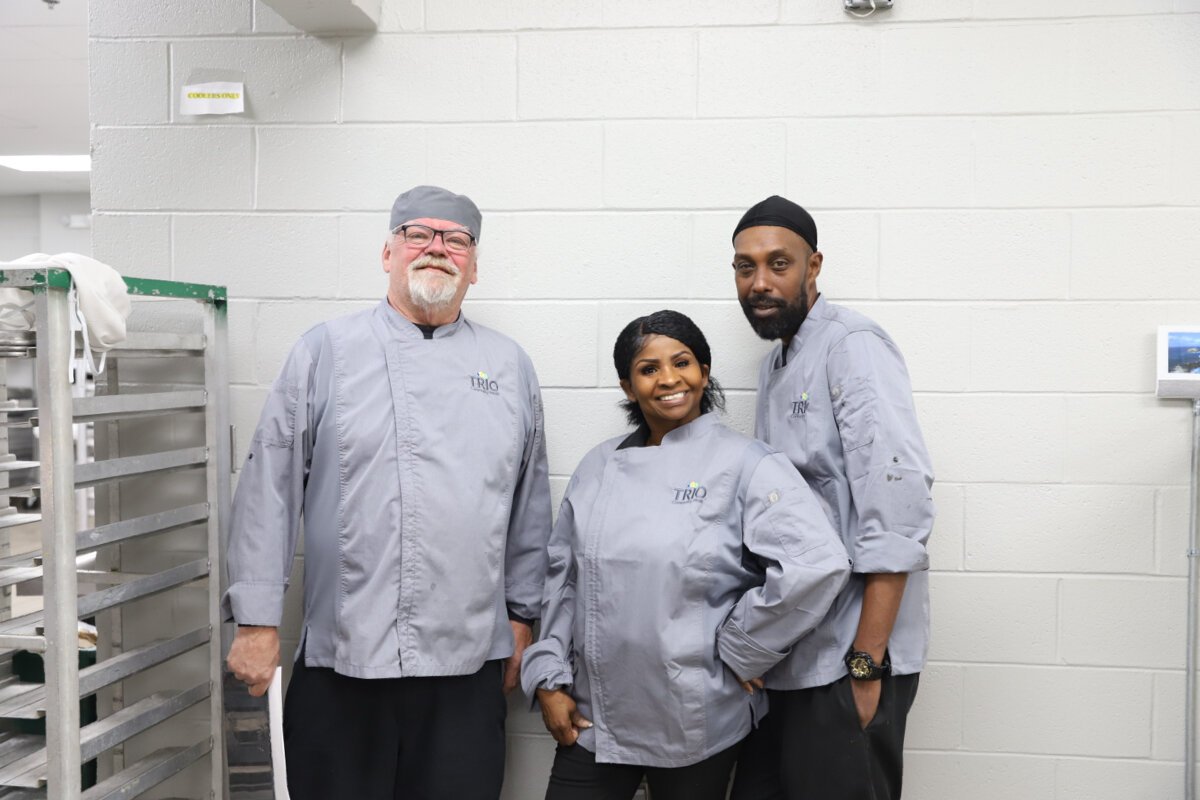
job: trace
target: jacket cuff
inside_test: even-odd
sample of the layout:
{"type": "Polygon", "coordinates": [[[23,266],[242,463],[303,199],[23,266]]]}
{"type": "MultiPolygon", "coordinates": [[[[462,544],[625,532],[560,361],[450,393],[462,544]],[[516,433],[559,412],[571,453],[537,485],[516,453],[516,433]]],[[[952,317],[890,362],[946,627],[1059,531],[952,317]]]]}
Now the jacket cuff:
{"type": "Polygon", "coordinates": [[[852,553],[853,561],[852,572],[861,574],[882,573],[908,573],[929,570],[929,558],[926,548],[920,541],[898,533],[886,531],[873,533],[856,541],[852,553]]]}
{"type": "Polygon", "coordinates": [[[537,620],[536,618],[526,618],[513,611],[511,608],[507,612],[508,620],[521,623],[530,627],[534,625],[537,620]]]}
{"type": "Polygon", "coordinates": [[[536,620],[540,618],[543,588],[542,583],[520,583],[514,582],[505,585],[505,598],[509,618],[524,621],[536,620]]]}
{"type": "Polygon", "coordinates": [[[731,620],[726,622],[718,631],[717,640],[718,653],[722,661],[743,681],[761,677],[786,657],[787,653],[773,650],[760,644],[747,634],[731,620]]]}
{"type": "Polygon", "coordinates": [[[536,702],[536,690],[541,689],[552,689],[567,688],[573,686],[573,673],[570,665],[555,654],[539,648],[536,643],[526,650],[522,660],[521,675],[521,687],[530,699],[536,702]]]}
{"type": "Polygon", "coordinates": [[[240,625],[279,627],[282,621],[283,609],[283,599],[286,588],[285,583],[265,583],[239,582],[230,586],[222,599],[221,612],[223,621],[234,621],[240,625]]]}

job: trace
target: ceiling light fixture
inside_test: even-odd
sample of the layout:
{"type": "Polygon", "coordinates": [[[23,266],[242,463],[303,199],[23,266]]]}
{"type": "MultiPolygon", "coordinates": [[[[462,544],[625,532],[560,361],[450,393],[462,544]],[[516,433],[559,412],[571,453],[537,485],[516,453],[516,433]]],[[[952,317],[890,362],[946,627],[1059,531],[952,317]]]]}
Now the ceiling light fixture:
{"type": "Polygon", "coordinates": [[[0,157],[0,166],[23,172],[89,172],[91,168],[90,155],[9,155],[0,157]]]}

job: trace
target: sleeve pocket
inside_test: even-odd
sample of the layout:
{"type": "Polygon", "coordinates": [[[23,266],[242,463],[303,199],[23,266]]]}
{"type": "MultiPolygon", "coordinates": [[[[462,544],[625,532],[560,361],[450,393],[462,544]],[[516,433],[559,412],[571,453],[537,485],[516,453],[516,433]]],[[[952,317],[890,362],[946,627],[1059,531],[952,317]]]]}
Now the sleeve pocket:
{"type": "Polygon", "coordinates": [[[819,538],[806,532],[804,523],[793,510],[785,507],[786,502],[781,502],[769,511],[766,520],[779,544],[791,558],[798,559],[822,543],[819,538]]]}
{"type": "Polygon", "coordinates": [[[292,447],[295,437],[295,421],[299,390],[298,386],[291,382],[279,382],[274,386],[265,404],[254,439],[264,445],[288,448],[292,447]]]}

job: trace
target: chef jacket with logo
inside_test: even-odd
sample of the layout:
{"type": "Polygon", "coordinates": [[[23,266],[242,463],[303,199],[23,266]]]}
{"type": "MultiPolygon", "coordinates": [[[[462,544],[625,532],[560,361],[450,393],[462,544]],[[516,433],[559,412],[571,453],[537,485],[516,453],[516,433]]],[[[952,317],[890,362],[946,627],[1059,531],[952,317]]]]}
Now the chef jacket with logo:
{"type": "Polygon", "coordinates": [[[268,398],[239,480],[228,555],[229,587],[223,602],[225,614],[242,624],[278,626],[303,516],[304,537],[304,618],[301,646],[306,664],[361,678],[458,675],[477,672],[485,661],[507,657],[514,651],[509,615],[534,620],[540,612],[551,518],[540,392],[531,360],[513,340],[462,317],[434,329],[430,339],[385,301],[374,308],[315,326],[294,346],[268,398]]]}
{"type": "Polygon", "coordinates": [[[888,647],[893,674],[918,673],[925,664],[929,641],[928,539],[933,524],[932,469],[915,413],[909,376],[899,349],[883,329],[863,315],[818,298],[787,350],[786,364],[778,343],[764,361],[760,374],[755,434],[785,454],[810,484],[851,557],[853,574],[825,619],[765,679],[771,689],[798,689],[829,684],[847,673],[843,660],[853,643],[859,622],[867,573],[910,573],[888,647]]]}
{"type": "Polygon", "coordinates": [[[595,726],[582,730],[578,743],[602,762],[672,767],[696,763],[740,741],[765,711],[765,692],[747,695],[737,680],[758,678],[785,656],[794,643],[821,620],[848,577],[848,556],[812,493],[789,462],[762,443],[727,429],[711,412],[666,434],[660,446],[635,446],[646,431],[600,444],[585,457],[569,482],[549,546],[550,560],[539,641],[525,651],[521,683],[530,696],[539,688],[568,688],[580,711],[595,726]]]}

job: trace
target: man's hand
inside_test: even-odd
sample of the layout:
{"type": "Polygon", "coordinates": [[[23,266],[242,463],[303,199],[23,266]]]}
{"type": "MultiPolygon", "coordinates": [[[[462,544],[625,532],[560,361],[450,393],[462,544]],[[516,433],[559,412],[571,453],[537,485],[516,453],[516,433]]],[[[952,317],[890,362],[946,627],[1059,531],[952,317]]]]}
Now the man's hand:
{"type": "Polygon", "coordinates": [[[764,684],[763,679],[760,677],[744,681],[739,678],[738,682],[747,693],[752,695],[755,693],[755,689],[764,689],[764,684]]]}
{"type": "Polygon", "coordinates": [[[865,729],[874,718],[878,709],[881,695],[882,681],[878,680],[859,680],[849,679],[861,728],[865,729]]]}
{"type": "Polygon", "coordinates": [[[251,696],[260,697],[266,693],[273,679],[275,671],[280,661],[280,647],[277,627],[263,627],[239,626],[226,661],[229,670],[240,680],[247,684],[251,696]]]}
{"type": "Polygon", "coordinates": [[[556,742],[565,746],[575,745],[580,730],[592,727],[592,723],[579,713],[575,702],[568,692],[562,689],[551,690],[540,689],[536,692],[546,729],[550,732],[556,742]]]}
{"type": "Polygon", "coordinates": [[[503,683],[503,690],[506,695],[519,685],[521,663],[524,651],[533,642],[532,626],[510,619],[514,640],[514,653],[506,661],[503,683]]]}

